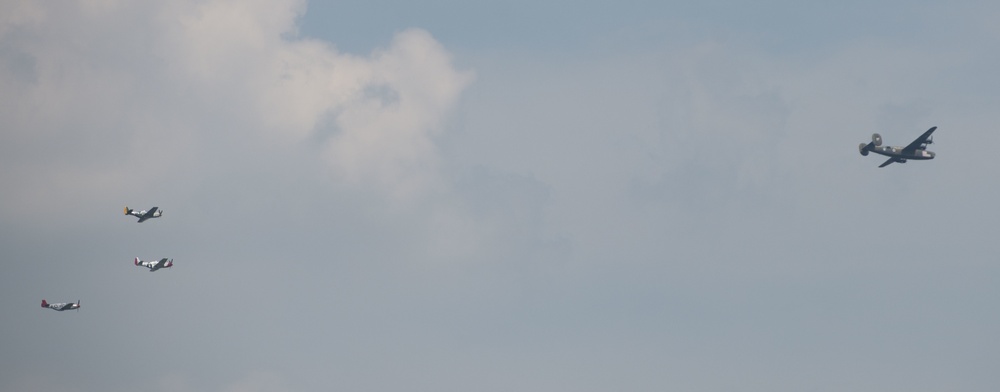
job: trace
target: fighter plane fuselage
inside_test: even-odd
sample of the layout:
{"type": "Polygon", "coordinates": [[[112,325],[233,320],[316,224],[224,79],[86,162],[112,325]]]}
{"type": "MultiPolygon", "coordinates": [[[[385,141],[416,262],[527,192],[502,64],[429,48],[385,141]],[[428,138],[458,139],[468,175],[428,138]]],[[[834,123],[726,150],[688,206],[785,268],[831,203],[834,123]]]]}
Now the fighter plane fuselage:
{"type": "Polygon", "coordinates": [[[58,311],[62,311],[76,309],[80,308],[80,302],[74,303],[47,303],[47,301],[43,299],[40,307],[52,309],[58,311]]]}
{"type": "Polygon", "coordinates": [[[173,259],[163,258],[158,261],[143,261],[139,258],[137,256],[134,260],[134,265],[148,268],[150,272],[156,271],[162,268],[169,268],[173,266],[173,259]]]}
{"type": "Polygon", "coordinates": [[[138,217],[138,223],[141,223],[151,218],[156,218],[162,216],[162,210],[159,210],[158,207],[153,207],[148,210],[136,211],[125,206],[124,211],[125,215],[130,215],[138,217]]]}

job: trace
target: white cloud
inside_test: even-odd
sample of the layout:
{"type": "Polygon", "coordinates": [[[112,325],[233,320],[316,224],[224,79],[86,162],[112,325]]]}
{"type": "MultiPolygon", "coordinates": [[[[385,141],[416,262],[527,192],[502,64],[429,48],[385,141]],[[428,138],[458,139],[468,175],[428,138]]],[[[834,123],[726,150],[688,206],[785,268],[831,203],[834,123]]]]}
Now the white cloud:
{"type": "Polygon", "coordinates": [[[329,142],[327,150],[329,161],[343,177],[353,181],[371,182],[383,188],[391,189],[398,199],[428,189],[436,180],[438,158],[432,138],[440,132],[444,118],[471,76],[451,70],[448,54],[428,33],[418,30],[409,30],[398,34],[387,50],[376,52],[370,63],[374,72],[354,95],[349,103],[337,108],[341,112],[334,121],[339,131],[329,142]]]}
{"type": "Polygon", "coordinates": [[[462,90],[471,80],[470,74],[458,71],[452,66],[449,53],[424,30],[413,29],[399,32],[387,49],[377,50],[367,57],[338,53],[331,45],[319,40],[295,38],[295,19],[303,9],[300,1],[276,7],[277,2],[211,2],[185,10],[168,46],[174,50],[168,57],[177,59],[182,76],[214,88],[232,88],[237,97],[247,97],[247,114],[257,120],[267,141],[303,142],[312,139],[318,127],[333,127],[332,135],[325,140],[325,160],[339,177],[351,183],[373,185],[397,198],[404,198],[430,186],[437,170],[437,155],[431,139],[441,128],[443,121],[462,90]]]}
{"type": "Polygon", "coordinates": [[[316,161],[326,163],[334,183],[375,193],[388,200],[403,201],[440,190],[438,154],[433,141],[462,90],[471,80],[471,74],[454,69],[448,52],[426,31],[415,29],[398,32],[388,47],[363,56],[340,53],[328,42],[298,36],[296,20],[305,10],[305,1],[239,1],[218,0],[174,2],[144,7],[118,1],[65,4],[14,3],[0,20],[0,62],[0,85],[5,89],[2,125],[6,143],[0,177],[13,185],[8,200],[21,200],[20,207],[6,202],[3,209],[36,211],[57,201],[44,195],[74,191],[81,197],[101,198],[172,179],[180,180],[207,171],[210,162],[236,156],[281,158],[282,154],[317,154],[316,161]],[[117,186],[93,179],[129,178],[117,186]]]}

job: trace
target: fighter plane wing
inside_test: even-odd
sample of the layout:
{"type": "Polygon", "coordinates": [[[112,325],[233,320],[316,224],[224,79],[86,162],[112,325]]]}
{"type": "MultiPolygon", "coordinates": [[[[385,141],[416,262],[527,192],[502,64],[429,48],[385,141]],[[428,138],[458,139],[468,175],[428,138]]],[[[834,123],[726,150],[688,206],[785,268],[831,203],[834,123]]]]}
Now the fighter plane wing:
{"type": "Polygon", "coordinates": [[[157,268],[161,268],[165,266],[168,260],[168,258],[163,258],[157,262],[153,267],[157,268]]]}
{"type": "Polygon", "coordinates": [[[152,218],[156,217],[156,213],[158,209],[158,207],[153,207],[141,215],[137,215],[139,218],[138,222],[142,222],[151,218],[152,218]]]}
{"type": "Polygon", "coordinates": [[[935,131],[937,127],[932,127],[920,136],[915,140],[903,148],[902,152],[905,153],[911,154],[917,150],[920,149],[923,144],[926,143],[931,134],[935,131]]]}

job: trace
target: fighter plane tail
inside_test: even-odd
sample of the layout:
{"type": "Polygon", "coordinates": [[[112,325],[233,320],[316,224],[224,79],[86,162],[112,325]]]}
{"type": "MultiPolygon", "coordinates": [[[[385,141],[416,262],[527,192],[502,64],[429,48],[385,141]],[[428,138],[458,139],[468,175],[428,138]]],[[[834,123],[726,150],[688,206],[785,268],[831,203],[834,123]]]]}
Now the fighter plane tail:
{"type": "Polygon", "coordinates": [[[137,256],[134,260],[134,265],[136,266],[140,265],[140,261],[141,261],[137,256]]]}
{"type": "Polygon", "coordinates": [[[46,300],[44,298],[41,303],[41,307],[46,308],[48,307],[48,304],[46,300]]]}
{"type": "Polygon", "coordinates": [[[130,215],[131,214],[133,210],[125,206],[124,210],[124,214],[126,215],[130,215]]]}

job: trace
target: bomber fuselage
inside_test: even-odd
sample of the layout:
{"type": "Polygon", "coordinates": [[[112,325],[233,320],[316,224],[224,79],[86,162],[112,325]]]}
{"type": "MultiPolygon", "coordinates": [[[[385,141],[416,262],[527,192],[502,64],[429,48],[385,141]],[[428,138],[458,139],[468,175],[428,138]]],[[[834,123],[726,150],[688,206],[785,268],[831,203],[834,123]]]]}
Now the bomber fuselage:
{"type": "Polygon", "coordinates": [[[932,159],[936,156],[934,152],[919,149],[912,152],[913,153],[904,152],[904,147],[896,146],[880,146],[876,147],[870,146],[867,150],[881,155],[910,160],[910,159],[917,160],[925,160],[932,159]]]}

